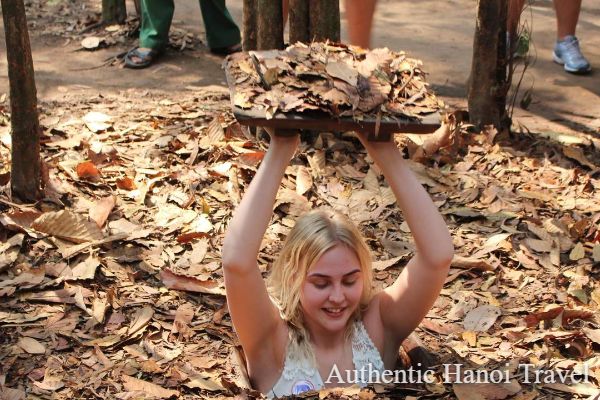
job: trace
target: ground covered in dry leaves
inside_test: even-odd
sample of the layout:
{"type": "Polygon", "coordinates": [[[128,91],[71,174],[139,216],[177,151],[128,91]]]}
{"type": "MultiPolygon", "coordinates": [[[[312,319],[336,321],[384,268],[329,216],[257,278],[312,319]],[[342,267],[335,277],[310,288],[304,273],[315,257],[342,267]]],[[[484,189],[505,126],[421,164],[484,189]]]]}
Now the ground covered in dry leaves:
{"type": "MultiPolygon", "coordinates": [[[[42,156],[46,165],[46,200],[35,205],[14,204],[9,198],[10,120],[6,96],[0,98],[0,395],[8,399],[35,398],[247,398],[259,395],[246,387],[239,350],[225,302],[219,250],[229,218],[263,157],[266,144],[242,128],[231,118],[229,96],[212,92],[166,95],[123,92],[40,104],[43,133],[42,156]]],[[[443,292],[417,333],[435,357],[436,383],[412,385],[376,385],[365,390],[321,391],[319,398],[405,398],[474,399],[595,398],[600,392],[600,313],[600,195],[600,145],[597,131],[572,136],[547,133],[496,135],[495,131],[476,133],[463,126],[452,145],[422,163],[410,164],[445,216],[453,236],[457,254],[443,292]],[[458,364],[481,371],[507,370],[512,381],[502,384],[472,384],[444,382],[444,364],[458,364]],[[544,378],[535,385],[518,363],[566,373],[589,371],[589,383],[562,383],[544,378]]],[[[303,144],[287,171],[258,263],[266,274],[286,234],[299,214],[314,207],[332,207],[346,212],[359,225],[373,251],[376,285],[390,284],[413,253],[410,233],[385,181],[352,134],[325,133],[318,137],[305,135],[303,144]]],[[[408,138],[401,137],[398,145],[407,146],[408,138]]]]}

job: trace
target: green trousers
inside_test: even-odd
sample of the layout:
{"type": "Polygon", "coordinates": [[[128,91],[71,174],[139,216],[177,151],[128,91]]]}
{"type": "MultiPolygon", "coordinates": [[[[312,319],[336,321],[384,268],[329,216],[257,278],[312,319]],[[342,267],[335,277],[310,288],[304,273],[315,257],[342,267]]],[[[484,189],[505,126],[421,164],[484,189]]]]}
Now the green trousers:
{"type": "MultiPolygon", "coordinates": [[[[144,48],[163,49],[168,45],[168,35],[174,12],[174,0],[141,0],[142,19],[140,31],[139,46],[144,48]]],[[[239,29],[230,14],[227,8],[224,0],[200,0],[200,6],[205,27],[208,45],[211,49],[227,47],[237,44],[241,42],[241,37],[239,29]]]]}

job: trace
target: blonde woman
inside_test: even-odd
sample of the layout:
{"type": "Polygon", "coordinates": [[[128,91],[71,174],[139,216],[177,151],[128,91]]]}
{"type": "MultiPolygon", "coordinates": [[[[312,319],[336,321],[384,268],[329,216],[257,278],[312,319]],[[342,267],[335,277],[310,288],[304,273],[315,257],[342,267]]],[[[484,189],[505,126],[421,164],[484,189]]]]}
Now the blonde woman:
{"type": "Polygon", "coordinates": [[[259,170],[249,186],[227,230],[222,251],[222,258],[229,311],[237,334],[246,356],[249,376],[255,388],[270,397],[280,397],[331,386],[342,386],[357,383],[363,386],[371,382],[369,377],[350,381],[344,378],[362,370],[380,372],[394,368],[401,343],[419,324],[433,305],[445,281],[453,254],[451,237],[443,219],[427,193],[410,170],[393,142],[377,143],[361,140],[371,157],[382,170],[394,193],[414,237],[416,253],[393,284],[376,294],[371,293],[372,277],[369,251],[356,227],[344,216],[326,211],[313,211],[300,218],[290,233],[272,269],[267,286],[257,266],[257,259],[261,242],[270,220],[277,192],[286,169],[298,146],[299,137],[280,137],[271,135],[271,143],[259,170]]]}

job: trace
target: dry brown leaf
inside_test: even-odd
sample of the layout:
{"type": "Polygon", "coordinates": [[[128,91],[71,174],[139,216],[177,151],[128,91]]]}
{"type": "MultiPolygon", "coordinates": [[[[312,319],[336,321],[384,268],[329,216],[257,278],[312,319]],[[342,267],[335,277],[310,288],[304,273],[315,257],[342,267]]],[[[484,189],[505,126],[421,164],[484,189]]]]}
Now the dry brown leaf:
{"type": "Polygon", "coordinates": [[[464,329],[478,332],[486,332],[495,322],[502,313],[501,309],[498,307],[489,305],[485,305],[476,308],[468,312],[464,319],[463,323],[464,329]]]}
{"type": "Polygon", "coordinates": [[[124,388],[128,391],[133,392],[144,392],[144,398],[152,398],[167,399],[175,396],[179,396],[179,392],[175,390],[166,389],[160,386],[153,383],[132,377],[130,376],[124,375],[122,376],[124,388]]]}
{"type": "Polygon", "coordinates": [[[439,334],[444,335],[448,335],[454,333],[462,332],[463,328],[456,324],[452,323],[445,322],[441,324],[429,318],[424,318],[420,325],[420,326],[424,328],[439,334]]]}
{"type": "Polygon", "coordinates": [[[202,232],[190,232],[192,233],[187,233],[179,235],[176,239],[178,243],[184,244],[185,243],[189,243],[196,240],[197,239],[202,238],[209,237],[208,233],[202,232]]]}
{"type": "Polygon", "coordinates": [[[134,335],[145,328],[148,324],[152,318],[154,314],[154,310],[150,306],[146,306],[142,308],[137,310],[133,316],[129,327],[127,331],[127,335],[130,336],[134,335]]]}
{"type": "Polygon", "coordinates": [[[24,232],[31,227],[31,223],[36,219],[42,214],[38,211],[15,211],[15,212],[3,214],[0,215],[0,223],[8,229],[24,232]]]}
{"type": "Polygon", "coordinates": [[[585,257],[585,249],[582,243],[577,243],[575,247],[572,250],[569,255],[569,259],[573,261],[577,261],[585,257]]]}
{"type": "Polygon", "coordinates": [[[95,297],[92,303],[92,326],[104,323],[105,317],[106,312],[108,303],[107,298],[103,298],[95,297]]]}
{"type": "Polygon", "coordinates": [[[600,389],[596,386],[590,383],[574,383],[569,385],[561,383],[548,383],[546,384],[542,384],[541,387],[556,390],[561,392],[573,394],[586,396],[590,396],[589,399],[595,400],[600,394],[600,389]]]}
{"type": "Polygon", "coordinates": [[[224,140],[225,136],[224,130],[221,124],[222,118],[221,116],[216,116],[218,117],[213,118],[208,127],[206,137],[202,141],[202,145],[207,146],[213,145],[224,140]]]}
{"type": "Polygon", "coordinates": [[[599,168],[587,158],[584,152],[581,148],[577,147],[569,146],[563,146],[563,152],[565,156],[578,162],[582,165],[587,167],[594,171],[595,171],[599,168]]]}
{"type": "Polygon", "coordinates": [[[600,329],[595,329],[583,328],[582,330],[589,339],[598,344],[600,344],[600,329]]]}
{"type": "Polygon", "coordinates": [[[457,268],[469,269],[473,269],[483,271],[492,271],[496,268],[490,264],[487,260],[470,257],[464,257],[456,255],[453,258],[451,266],[457,268]]]}
{"type": "Polygon", "coordinates": [[[39,232],[76,243],[82,243],[99,240],[103,239],[103,235],[97,225],[81,215],[68,210],[62,210],[55,212],[48,212],[43,214],[32,223],[31,227],[39,232]]]}
{"type": "Polygon", "coordinates": [[[78,264],[72,268],[72,276],[68,279],[73,280],[80,280],[93,279],[95,275],[95,271],[100,264],[99,260],[91,256],[84,261],[78,264]]]}
{"type": "Polygon", "coordinates": [[[21,233],[14,235],[10,238],[4,243],[0,244],[0,272],[7,268],[14,263],[17,259],[19,255],[24,238],[24,234],[21,233]]]}
{"type": "Polygon", "coordinates": [[[225,295],[225,291],[220,287],[219,282],[211,279],[206,279],[204,280],[199,278],[188,276],[178,274],[168,269],[165,268],[160,271],[160,277],[163,283],[167,288],[171,289],[213,294],[225,295]]]}
{"type": "Polygon", "coordinates": [[[99,112],[95,112],[93,111],[88,113],[83,117],[83,121],[90,131],[95,132],[100,132],[108,129],[113,125],[109,122],[113,119],[106,114],[99,112]]]}
{"type": "Polygon", "coordinates": [[[116,203],[116,197],[111,195],[104,198],[100,199],[93,204],[90,208],[89,213],[90,218],[101,228],[103,227],[110,214],[116,203]]]}
{"type": "Polygon", "coordinates": [[[342,61],[328,61],[326,68],[327,73],[334,78],[340,79],[353,86],[356,86],[358,82],[358,72],[346,63],[342,61]]]}
{"type": "Polygon", "coordinates": [[[194,308],[191,304],[186,302],[182,304],[177,308],[176,312],[175,317],[171,331],[172,334],[176,334],[180,332],[185,333],[189,328],[189,324],[192,322],[194,314],[194,308]]]}
{"type": "Polygon", "coordinates": [[[226,389],[219,384],[210,379],[205,378],[199,375],[192,375],[189,380],[183,383],[184,386],[191,388],[199,388],[204,390],[213,391],[222,391],[226,389]]]}
{"type": "Polygon", "coordinates": [[[81,163],[76,166],[76,171],[78,178],[85,179],[93,181],[100,179],[101,175],[97,167],[90,161],[86,161],[81,163]]]}
{"type": "Polygon", "coordinates": [[[401,260],[405,257],[403,256],[399,256],[386,260],[373,262],[372,267],[374,270],[381,271],[385,270],[395,265],[401,260]]]}
{"type": "Polygon", "coordinates": [[[296,175],[296,192],[300,195],[304,194],[311,189],[313,182],[312,176],[310,172],[306,167],[302,165],[298,167],[296,175]]]}
{"type": "Polygon", "coordinates": [[[5,387],[4,385],[0,385],[0,397],[4,400],[25,400],[26,398],[26,392],[20,389],[16,389],[5,387]]]}
{"type": "Polygon", "coordinates": [[[64,387],[65,385],[61,376],[57,376],[53,375],[49,370],[46,370],[43,381],[41,382],[34,381],[33,383],[37,388],[48,391],[56,391],[64,387]]]}
{"type": "Polygon", "coordinates": [[[135,190],[137,187],[134,181],[130,178],[126,176],[127,177],[121,178],[117,178],[116,180],[116,184],[119,189],[121,189],[129,191],[135,190]]]}
{"type": "Polygon", "coordinates": [[[548,320],[552,320],[559,316],[563,312],[564,308],[562,307],[557,307],[546,311],[533,313],[527,315],[524,319],[528,327],[534,327],[538,325],[542,321],[548,320]]]}
{"type": "Polygon", "coordinates": [[[512,380],[508,383],[502,383],[498,384],[488,383],[456,383],[452,385],[454,393],[459,400],[500,400],[505,399],[517,393],[522,389],[520,385],[516,380],[512,380]]]}
{"type": "Polygon", "coordinates": [[[258,152],[244,153],[239,155],[238,157],[238,161],[243,164],[251,167],[255,167],[261,162],[265,155],[265,152],[261,151],[256,151],[258,152]]]}
{"type": "Polygon", "coordinates": [[[29,337],[23,337],[17,342],[18,346],[28,353],[31,354],[45,354],[46,350],[46,346],[45,346],[37,340],[33,338],[29,337]]]}
{"type": "Polygon", "coordinates": [[[526,238],[524,242],[531,249],[537,252],[550,252],[552,248],[552,241],[537,240],[537,239],[530,238],[526,238]]]}
{"type": "Polygon", "coordinates": [[[43,282],[45,274],[45,270],[43,266],[39,268],[30,268],[22,272],[18,275],[11,279],[6,279],[0,280],[0,288],[10,287],[29,288],[36,286],[43,282]]]}

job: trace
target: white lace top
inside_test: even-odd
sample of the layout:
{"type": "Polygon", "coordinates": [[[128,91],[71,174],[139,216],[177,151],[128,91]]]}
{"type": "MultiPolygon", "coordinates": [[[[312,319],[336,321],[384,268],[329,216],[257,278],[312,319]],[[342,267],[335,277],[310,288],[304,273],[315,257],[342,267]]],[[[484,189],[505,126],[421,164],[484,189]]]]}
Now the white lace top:
{"type": "MultiPolygon", "coordinates": [[[[310,360],[289,351],[290,346],[288,346],[283,370],[279,379],[268,393],[267,397],[271,399],[284,396],[296,395],[309,390],[320,390],[324,385],[322,378],[317,367],[312,360],[310,360]]],[[[369,383],[369,371],[378,371],[380,375],[384,370],[384,365],[380,354],[368,334],[362,321],[355,321],[352,336],[352,350],[353,362],[357,375],[354,375],[355,371],[352,372],[353,377],[359,377],[356,383],[363,387],[369,383]],[[366,371],[362,376],[367,377],[364,381],[360,380],[361,376],[360,370],[366,371]]],[[[346,380],[346,371],[338,370],[341,376],[346,380]]]]}

